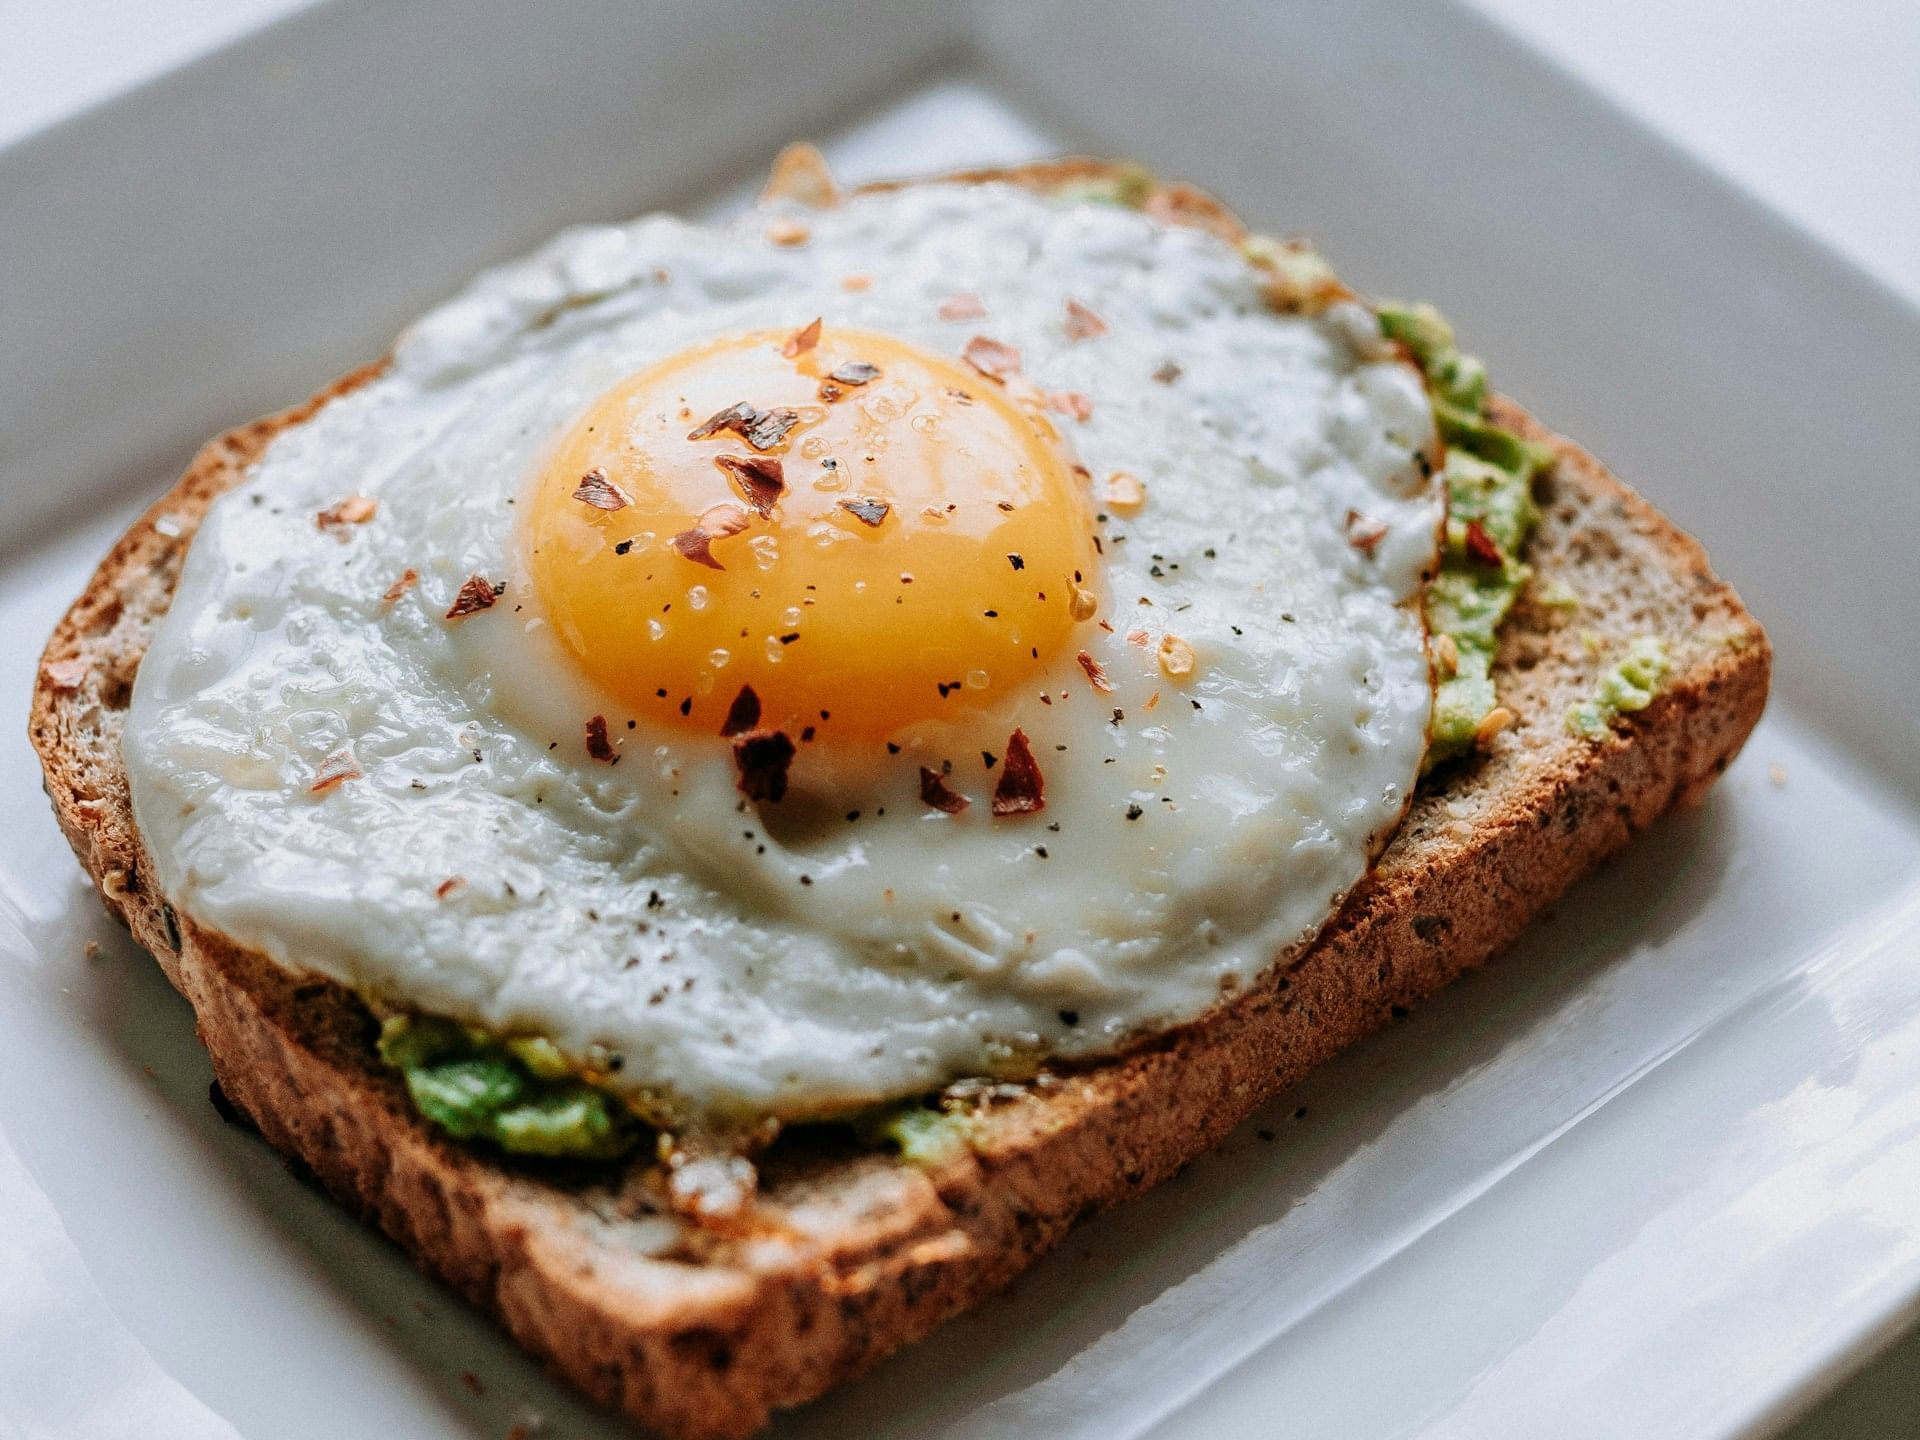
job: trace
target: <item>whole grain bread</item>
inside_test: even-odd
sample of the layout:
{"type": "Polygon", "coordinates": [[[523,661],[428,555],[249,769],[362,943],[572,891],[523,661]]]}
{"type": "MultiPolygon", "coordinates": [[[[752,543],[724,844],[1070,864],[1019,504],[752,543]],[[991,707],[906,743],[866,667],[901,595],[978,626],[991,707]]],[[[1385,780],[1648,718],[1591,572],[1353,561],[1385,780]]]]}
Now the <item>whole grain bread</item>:
{"type": "MultiPolygon", "coordinates": [[[[131,812],[119,741],[134,677],[199,520],[277,435],[378,372],[377,364],[342,379],[302,405],[222,435],[114,547],[48,642],[33,702],[30,731],[61,826],[106,901],[191,1003],[220,1088],[268,1139],[579,1388],[675,1440],[729,1440],[852,1377],[1005,1284],[1082,1219],[1173,1174],[1256,1107],[1332,1055],[1499,951],[1578,876],[1672,806],[1702,795],[1738,751],[1766,702],[1771,654],[1764,632],[1692,541],[1587,454],[1500,398],[1496,420],[1551,447],[1558,458],[1539,484],[1543,518],[1528,555],[1538,577],[1505,627],[1496,671],[1502,700],[1518,718],[1476,758],[1425,783],[1379,863],[1314,946],[1208,1016],[1119,1059],[980,1092],[968,1143],[924,1164],[819,1135],[777,1145],[763,1159],[761,1196],[748,1233],[696,1229],[666,1212],[645,1158],[610,1173],[526,1168],[447,1140],[419,1118],[396,1076],[376,1059],[370,1014],[341,987],[285,970],[177,913],[158,892],[131,812]],[[1655,701],[1596,741],[1571,735],[1563,718],[1631,639],[1662,637],[1674,669],[1655,701]]],[[[1237,221],[1197,191],[1159,188],[1150,203],[1163,214],[1236,235],[1237,221]]],[[[970,176],[1049,188],[1115,173],[1097,161],[1070,161],[970,176]]]]}

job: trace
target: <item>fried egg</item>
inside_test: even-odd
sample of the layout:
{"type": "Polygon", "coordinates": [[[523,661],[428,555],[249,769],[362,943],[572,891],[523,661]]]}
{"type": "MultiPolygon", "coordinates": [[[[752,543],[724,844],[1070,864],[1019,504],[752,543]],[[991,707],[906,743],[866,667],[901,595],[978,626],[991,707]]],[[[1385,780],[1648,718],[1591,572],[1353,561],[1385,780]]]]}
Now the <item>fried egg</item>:
{"type": "Polygon", "coordinates": [[[1358,303],[1289,315],[1265,302],[1261,272],[1226,238],[1113,204],[1059,203],[1010,185],[932,183],[702,227],[662,216],[565,233],[532,257],[488,273],[403,335],[381,374],[280,435],[202,525],[137,681],[124,745],[136,814],[162,888],[177,909],[290,967],[334,978],[373,1002],[550,1040],[649,1115],[673,1124],[818,1117],[1056,1058],[1097,1055],[1203,1014],[1318,933],[1393,830],[1418,779],[1433,698],[1421,598],[1436,565],[1442,513],[1427,392],[1358,303]]]}

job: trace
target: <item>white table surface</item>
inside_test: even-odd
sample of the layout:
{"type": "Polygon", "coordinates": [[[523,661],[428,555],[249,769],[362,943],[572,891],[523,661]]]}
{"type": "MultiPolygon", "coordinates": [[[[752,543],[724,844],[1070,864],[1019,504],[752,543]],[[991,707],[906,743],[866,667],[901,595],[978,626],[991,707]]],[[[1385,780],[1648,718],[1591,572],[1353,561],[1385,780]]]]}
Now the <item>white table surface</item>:
{"type": "MultiPolygon", "coordinates": [[[[1684,0],[1470,0],[1653,128],[1778,209],[1906,298],[1920,304],[1920,3],[1910,0],[1684,0]]],[[[306,3],[291,0],[0,0],[0,146],[59,121],[306,3]]],[[[1905,1338],[1793,1429],[1794,1440],[1912,1435],[1920,1423],[1920,1331],[1905,1338]]]]}

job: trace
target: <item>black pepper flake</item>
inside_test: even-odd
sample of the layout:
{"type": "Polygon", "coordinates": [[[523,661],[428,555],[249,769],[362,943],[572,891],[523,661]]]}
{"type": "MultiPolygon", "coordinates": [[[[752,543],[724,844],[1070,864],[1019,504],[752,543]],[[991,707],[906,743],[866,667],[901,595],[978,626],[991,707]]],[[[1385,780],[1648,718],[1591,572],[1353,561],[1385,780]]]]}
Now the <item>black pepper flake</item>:
{"type": "Polygon", "coordinates": [[[1025,562],[1022,556],[1017,553],[1009,553],[1007,557],[1013,570],[1020,571],[1025,568],[1025,562]]]}
{"type": "Polygon", "coordinates": [[[1067,1009],[1057,1011],[1060,1022],[1064,1025],[1071,1027],[1078,1026],[1079,1022],[1078,1011],[1067,1009]]]}
{"type": "Polygon", "coordinates": [[[788,632],[778,637],[780,644],[784,646],[789,645],[797,641],[800,637],[799,632],[788,632]]]}
{"type": "Polygon", "coordinates": [[[623,556],[631,552],[636,542],[632,539],[623,539],[613,546],[615,554],[623,556]]]}
{"type": "Polygon", "coordinates": [[[692,701],[690,696],[683,698],[679,707],[679,711],[683,717],[690,715],[692,705],[692,701]]]}
{"type": "Polygon", "coordinates": [[[991,770],[997,763],[997,757],[989,751],[981,750],[981,754],[985,768],[991,770]]]}
{"type": "Polygon", "coordinates": [[[902,747],[896,742],[890,741],[886,743],[886,747],[889,754],[894,755],[901,753],[902,747]]]}
{"type": "Polygon", "coordinates": [[[751,731],[758,727],[761,716],[761,703],[755,691],[749,685],[743,685],[731,704],[719,733],[725,737],[731,737],[751,731]]]}
{"type": "Polygon", "coordinates": [[[1042,845],[1038,845],[1034,847],[1034,852],[1038,858],[1044,859],[1049,858],[1049,853],[1046,847],[1042,845]]]}
{"type": "Polygon", "coordinates": [[[1129,821],[1138,820],[1144,813],[1143,809],[1138,803],[1129,803],[1124,817],[1129,821]]]}
{"type": "Polygon", "coordinates": [[[788,771],[796,749],[791,739],[779,731],[751,731],[733,738],[733,752],[738,775],[738,789],[749,799],[757,802],[778,803],[783,799],[788,787],[788,771]]]}
{"type": "Polygon", "coordinates": [[[596,714],[585,722],[586,749],[592,759],[613,764],[619,757],[609,739],[607,721],[603,715],[596,714]]]}

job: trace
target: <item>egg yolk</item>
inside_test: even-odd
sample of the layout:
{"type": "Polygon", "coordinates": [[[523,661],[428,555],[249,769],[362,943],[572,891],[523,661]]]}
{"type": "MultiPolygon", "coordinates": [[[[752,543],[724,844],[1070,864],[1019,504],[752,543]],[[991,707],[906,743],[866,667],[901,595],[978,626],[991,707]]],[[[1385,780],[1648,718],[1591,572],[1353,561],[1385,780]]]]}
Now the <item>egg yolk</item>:
{"type": "Polygon", "coordinates": [[[758,726],[820,739],[882,739],[915,723],[993,704],[1049,666],[1092,615],[1095,555],[1089,486],[1034,392],[884,334],[832,327],[721,337],[634,374],[601,396],[565,437],[538,477],[526,521],[531,581],[555,633],[588,678],[635,716],[715,734],[745,686],[759,702],[758,726]]]}

